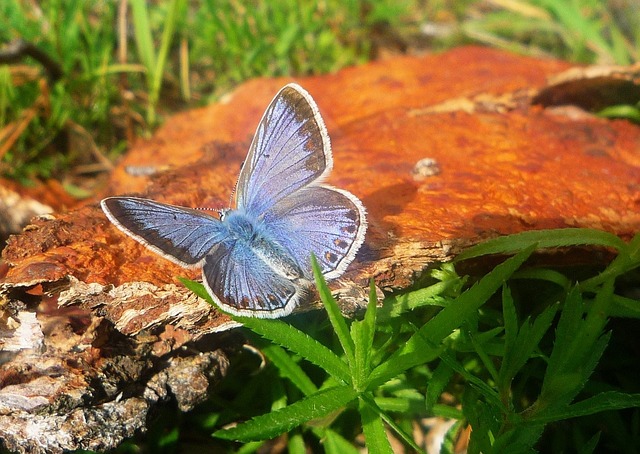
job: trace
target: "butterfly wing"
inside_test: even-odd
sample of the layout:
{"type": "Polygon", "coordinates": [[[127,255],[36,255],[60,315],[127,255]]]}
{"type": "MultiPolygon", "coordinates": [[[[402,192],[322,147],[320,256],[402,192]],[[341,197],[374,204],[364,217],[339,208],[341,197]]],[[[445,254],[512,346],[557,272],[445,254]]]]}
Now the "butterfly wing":
{"type": "Polygon", "coordinates": [[[200,266],[205,257],[214,245],[224,240],[227,236],[227,232],[221,221],[201,211],[169,205],[146,199],[131,197],[112,197],[102,200],[101,205],[103,210],[110,221],[126,234],[155,252],[176,263],[185,267],[192,268],[200,266]]]}
{"type": "Polygon", "coordinates": [[[280,200],[315,181],[327,176],[333,166],[329,136],[316,104],[308,93],[297,84],[289,84],[280,90],[269,105],[260,122],[238,179],[236,199],[236,205],[257,219],[280,200]]]}
{"type": "Polygon", "coordinates": [[[312,251],[316,257],[324,276],[328,279],[336,278],[342,274],[353,259],[364,240],[367,225],[365,209],[359,199],[349,192],[327,186],[312,186],[299,191],[276,204],[270,212],[266,215],[264,225],[270,237],[289,253],[302,268],[307,279],[313,279],[310,263],[312,251]]]}
{"type": "Polygon", "coordinates": [[[229,239],[215,245],[205,259],[203,267],[203,281],[209,293],[220,308],[235,315],[269,318],[276,318],[288,315],[305,295],[308,283],[301,279],[291,280],[277,273],[270,267],[247,245],[233,239],[229,239]]]}

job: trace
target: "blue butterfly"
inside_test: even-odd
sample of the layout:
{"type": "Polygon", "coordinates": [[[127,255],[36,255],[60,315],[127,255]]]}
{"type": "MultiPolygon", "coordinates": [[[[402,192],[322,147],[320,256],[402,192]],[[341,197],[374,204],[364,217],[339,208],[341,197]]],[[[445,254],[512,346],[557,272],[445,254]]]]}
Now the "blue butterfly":
{"type": "Polygon", "coordinates": [[[311,254],[315,255],[325,278],[332,279],[342,275],[364,240],[367,225],[364,205],[352,193],[320,183],[329,175],[333,165],[329,136],[316,104],[309,94],[297,84],[289,84],[279,91],[263,115],[238,178],[234,209],[219,210],[219,219],[203,211],[170,205],[136,197],[113,197],[102,200],[101,206],[109,220],[125,233],[160,255],[187,268],[202,268],[203,282],[214,301],[222,310],[236,315],[275,318],[287,315],[308,296],[312,281],[311,254]]]}

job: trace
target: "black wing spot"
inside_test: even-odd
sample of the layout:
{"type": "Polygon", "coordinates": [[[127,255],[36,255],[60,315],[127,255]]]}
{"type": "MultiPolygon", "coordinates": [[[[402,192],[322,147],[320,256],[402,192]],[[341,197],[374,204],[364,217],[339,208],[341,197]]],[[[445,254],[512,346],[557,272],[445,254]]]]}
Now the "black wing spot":
{"type": "Polygon", "coordinates": [[[334,241],[334,245],[338,248],[344,250],[346,250],[348,247],[348,243],[345,241],[339,238],[336,238],[334,241]]]}
{"type": "Polygon", "coordinates": [[[338,257],[336,254],[329,251],[326,251],[324,255],[325,258],[328,262],[333,264],[337,262],[338,261],[338,257]]]}

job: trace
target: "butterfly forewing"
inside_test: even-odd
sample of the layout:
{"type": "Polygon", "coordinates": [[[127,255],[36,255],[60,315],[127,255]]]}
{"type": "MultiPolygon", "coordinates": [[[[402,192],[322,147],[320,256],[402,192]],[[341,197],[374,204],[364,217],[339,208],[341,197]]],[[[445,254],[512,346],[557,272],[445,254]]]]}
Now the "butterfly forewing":
{"type": "Polygon", "coordinates": [[[213,246],[225,239],[228,233],[222,223],[213,217],[200,211],[164,204],[146,199],[131,197],[113,197],[102,200],[101,205],[105,213],[114,224],[130,236],[156,252],[181,265],[188,267],[198,266],[213,246]]]}
{"type": "Polygon", "coordinates": [[[315,103],[308,93],[296,84],[291,84],[284,87],[275,97],[267,109],[259,124],[248,154],[239,176],[237,188],[237,207],[245,210],[249,215],[260,217],[280,200],[326,175],[331,170],[332,164],[331,148],[326,128],[315,103]]]}

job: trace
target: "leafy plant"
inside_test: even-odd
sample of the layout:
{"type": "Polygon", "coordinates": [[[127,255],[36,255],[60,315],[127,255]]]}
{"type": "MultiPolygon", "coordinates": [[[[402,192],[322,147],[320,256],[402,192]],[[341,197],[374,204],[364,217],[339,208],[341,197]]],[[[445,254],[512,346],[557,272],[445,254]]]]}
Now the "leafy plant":
{"type": "MultiPolygon", "coordinates": [[[[279,372],[279,379],[269,380],[270,386],[282,379],[293,388],[280,396],[272,411],[214,434],[220,439],[262,443],[287,432],[292,434],[289,443],[299,443],[305,435],[322,441],[328,451],[337,442],[343,450],[355,414],[370,452],[391,452],[388,431],[412,449],[420,450],[411,436],[411,422],[430,415],[457,419],[460,423],[451,427],[449,437],[453,440],[465,424],[472,427],[468,452],[531,452],[548,427],[571,418],[582,418],[601,412],[640,407],[640,396],[607,386],[605,390],[590,383],[612,334],[605,329],[613,314],[640,317],[639,303],[615,294],[614,281],[640,265],[640,234],[628,244],[605,232],[581,229],[529,232],[486,242],[463,253],[456,262],[489,254],[518,252],[463,292],[464,281],[449,263],[433,273],[439,282],[407,294],[389,297],[378,308],[373,287],[363,319],[350,322],[344,319],[316,267],[317,286],[337,342],[320,343],[309,334],[281,320],[235,318],[270,343],[254,339],[279,372]],[[536,247],[550,248],[583,245],[611,247],[619,254],[604,271],[575,284],[555,270],[540,268],[527,268],[522,266],[536,247]],[[522,321],[518,315],[523,303],[522,288],[538,288],[539,295],[522,321]],[[455,396],[458,408],[440,402],[444,392],[455,396]],[[303,365],[310,363],[324,372],[319,374],[303,365]]],[[[585,450],[596,447],[600,436],[591,434],[582,444],[585,450]]]]}

